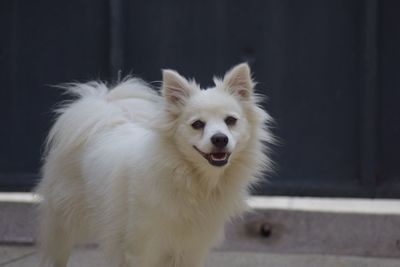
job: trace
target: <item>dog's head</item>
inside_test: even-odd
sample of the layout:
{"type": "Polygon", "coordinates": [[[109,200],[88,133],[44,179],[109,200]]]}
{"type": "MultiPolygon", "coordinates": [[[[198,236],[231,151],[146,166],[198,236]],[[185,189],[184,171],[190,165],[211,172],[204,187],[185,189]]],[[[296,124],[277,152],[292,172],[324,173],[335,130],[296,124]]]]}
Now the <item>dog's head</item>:
{"type": "Polygon", "coordinates": [[[165,99],[167,112],[173,122],[173,132],[172,136],[179,151],[190,161],[208,168],[223,168],[229,165],[230,161],[244,150],[252,136],[251,119],[248,110],[250,106],[254,107],[253,92],[254,84],[251,78],[250,70],[248,64],[241,64],[228,71],[222,80],[214,79],[215,87],[203,90],[192,81],[187,80],[176,72],[171,70],[164,70],[162,93],[165,99]]]}

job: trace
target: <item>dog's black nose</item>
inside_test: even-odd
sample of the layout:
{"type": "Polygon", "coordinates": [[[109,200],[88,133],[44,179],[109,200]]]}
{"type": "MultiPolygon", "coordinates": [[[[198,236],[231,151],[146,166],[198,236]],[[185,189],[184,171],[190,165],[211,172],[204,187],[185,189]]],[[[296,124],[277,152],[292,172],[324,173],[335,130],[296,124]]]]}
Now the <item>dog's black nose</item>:
{"type": "Polygon", "coordinates": [[[229,140],[227,136],[221,133],[216,133],[218,134],[214,134],[211,138],[211,141],[214,146],[218,148],[223,148],[227,145],[229,140]]]}

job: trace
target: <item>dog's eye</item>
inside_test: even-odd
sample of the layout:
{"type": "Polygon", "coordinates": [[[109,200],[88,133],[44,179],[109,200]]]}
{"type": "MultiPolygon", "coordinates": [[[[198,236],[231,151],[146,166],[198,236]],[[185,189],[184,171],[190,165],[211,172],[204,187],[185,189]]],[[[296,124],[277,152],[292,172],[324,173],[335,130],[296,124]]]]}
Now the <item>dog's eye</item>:
{"type": "Polygon", "coordinates": [[[225,118],[225,123],[229,126],[234,126],[236,124],[237,120],[235,117],[229,116],[225,118]]]}
{"type": "Polygon", "coordinates": [[[192,128],[197,130],[199,129],[203,129],[205,127],[205,123],[204,122],[200,120],[197,120],[191,124],[192,128]]]}

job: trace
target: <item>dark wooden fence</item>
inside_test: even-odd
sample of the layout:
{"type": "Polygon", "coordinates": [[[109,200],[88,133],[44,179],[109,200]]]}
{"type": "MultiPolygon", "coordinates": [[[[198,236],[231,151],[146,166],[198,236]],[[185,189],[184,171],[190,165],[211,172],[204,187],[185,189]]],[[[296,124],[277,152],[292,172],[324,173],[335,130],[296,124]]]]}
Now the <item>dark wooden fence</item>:
{"type": "Polygon", "coordinates": [[[134,73],[148,80],[160,81],[160,68],[173,68],[190,77],[195,77],[205,86],[210,85],[213,73],[221,75],[232,65],[242,61],[249,61],[259,84],[257,89],[270,97],[265,105],[278,122],[274,131],[282,140],[282,146],[275,148],[274,158],[279,168],[255,193],[268,194],[372,197],[400,197],[400,164],[398,155],[400,150],[400,78],[398,74],[400,55],[400,1],[359,0],[247,1],[210,0],[200,1],[170,1],[150,0],[146,1],[110,0],[27,1],[5,0],[0,2],[0,25],[2,35],[0,45],[0,114],[2,123],[0,129],[0,190],[29,190],[35,183],[40,164],[41,145],[52,121],[51,107],[63,97],[51,85],[65,82],[95,79],[114,81],[121,75],[134,73]]]}

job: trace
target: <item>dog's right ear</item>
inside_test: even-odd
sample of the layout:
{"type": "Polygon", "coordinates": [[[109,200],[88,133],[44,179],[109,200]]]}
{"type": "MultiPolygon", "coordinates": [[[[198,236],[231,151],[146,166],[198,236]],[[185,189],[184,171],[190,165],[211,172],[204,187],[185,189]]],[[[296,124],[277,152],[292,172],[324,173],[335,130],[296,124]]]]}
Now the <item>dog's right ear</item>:
{"type": "Polygon", "coordinates": [[[162,71],[163,82],[162,85],[162,89],[161,91],[163,96],[166,100],[168,104],[175,105],[173,106],[179,107],[183,106],[188,98],[192,95],[193,89],[189,82],[177,72],[172,70],[166,69],[162,71]]]}

